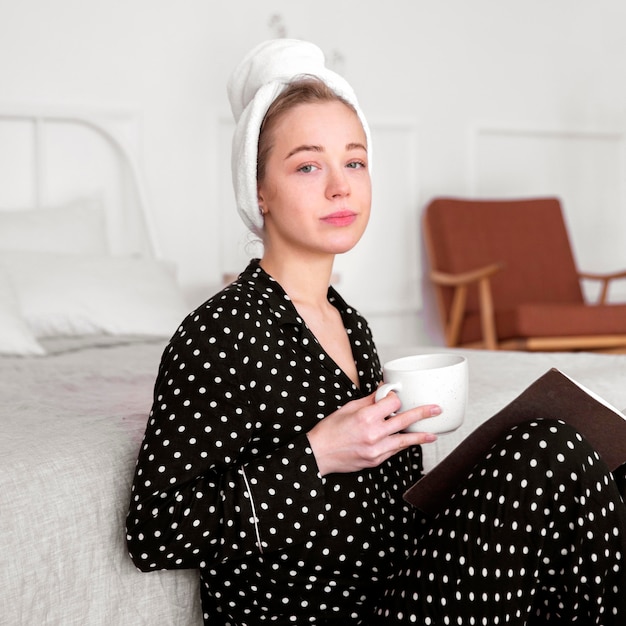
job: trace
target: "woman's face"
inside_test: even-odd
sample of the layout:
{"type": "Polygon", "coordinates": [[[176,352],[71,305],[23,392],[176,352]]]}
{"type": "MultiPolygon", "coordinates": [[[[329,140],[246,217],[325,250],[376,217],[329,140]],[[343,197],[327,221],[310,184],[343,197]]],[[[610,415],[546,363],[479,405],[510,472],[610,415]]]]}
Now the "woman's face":
{"type": "Polygon", "coordinates": [[[350,250],[362,236],[369,218],[371,201],[371,185],[368,167],[366,137],[357,114],[341,102],[333,101],[320,103],[298,105],[278,119],[272,131],[272,147],[267,160],[264,180],[258,184],[259,204],[264,213],[264,241],[266,253],[279,254],[285,259],[285,255],[294,254],[301,256],[337,254],[350,250]]]}

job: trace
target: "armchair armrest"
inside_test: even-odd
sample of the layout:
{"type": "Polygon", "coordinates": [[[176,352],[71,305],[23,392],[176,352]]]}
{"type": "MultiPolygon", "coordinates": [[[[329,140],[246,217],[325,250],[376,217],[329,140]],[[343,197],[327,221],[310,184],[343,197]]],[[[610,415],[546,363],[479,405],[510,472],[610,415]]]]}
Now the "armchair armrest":
{"type": "Polygon", "coordinates": [[[485,278],[488,278],[504,268],[504,263],[495,263],[490,265],[466,272],[458,273],[451,273],[434,270],[430,272],[430,278],[436,284],[443,286],[454,287],[476,283],[485,278]]]}
{"type": "Polygon", "coordinates": [[[485,348],[493,350],[497,349],[497,337],[490,283],[490,278],[504,267],[504,263],[495,263],[475,270],[456,274],[432,270],[429,276],[435,285],[455,288],[451,307],[445,330],[446,342],[449,347],[454,347],[458,344],[461,327],[466,308],[467,286],[477,283],[479,293],[479,304],[483,341],[485,348]]]}
{"type": "Polygon", "coordinates": [[[597,304],[605,304],[607,299],[609,286],[611,281],[619,279],[626,279],[626,270],[622,271],[607,273],[578,272],[578,278],[583,279],[598,281],[602,283],[601,291],[598,299],[597,304]]]}

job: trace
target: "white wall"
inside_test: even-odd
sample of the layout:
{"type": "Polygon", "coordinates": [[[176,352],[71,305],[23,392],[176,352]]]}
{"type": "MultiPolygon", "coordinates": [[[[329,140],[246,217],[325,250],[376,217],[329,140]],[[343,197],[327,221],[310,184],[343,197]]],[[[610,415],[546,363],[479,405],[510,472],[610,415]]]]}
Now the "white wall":
{"type": "MultiPolygon", "coordinates": [[[[568,0],[409,0],[375,1],[319,0],[315,3],[245,0],[0,0],[0,103],[126,107],[141,110],[143,123],[142,161],[165,256],[178,261],[182,280],[194,302],[216,289],[225,268],[219,255],[220,191],[228,182],[217,165],[229,159],[220,137],[220,119],[229,112],[224,85],[233,66],[252,45],[277,33],[269,24],[272,14],[279,14],[289,36],[318,42],[352,83],[369,118],[384,123],[398,119],[412,127],[415,140],[409,198],[378,209],[415,228],[417,212],[435,194],[503,193],[503,186],[518,193],[550,192],[563,194],[572,211],[577,247],[585,252],[579,261],[589,269],[626,267],[626,227],[623,189],[624,158],[622,132],[626,127],[626,4],[621,0],[572,1],[568,0]],[[528,153],[529,163],[516,161],[495,169],[516,145],[518,131],[548,131],[549,141],[573,133],[591,132],[594,155],[612,170],[594,168],[581,195],[579,178],[570,173],[589,155],[584,142],[572,165],[546,176],[537,158],[547,144],[539,142],[528,153]],[[598,208],[590,200],[597,185],[610,186],[598,208]],[[605,229],[588,228],[595,214],[605,229]],[[599,245],[598,237],[608,236],[612,245],[599,245]]],[[[437,336],[421,313],[421,289],[414,284],[407,287],[407,305],[395,316],[367,310],[371,298],[361,282],[360,292],[349,295],[354,304],[369,314],[381,341],[437,341],[437,336]]],[[[406,156],[400,149],[395,164],[392,146],[384,151],[385,166],[408,172],[406,156]]],[[[415,232],[415,266],[406,275],[419,277],[419,239],[415,232]]],[[[373,234],[367,254],[390,245],[373,234]]],[[[555,154],[568,150],[565,138],[555,154]]]]}

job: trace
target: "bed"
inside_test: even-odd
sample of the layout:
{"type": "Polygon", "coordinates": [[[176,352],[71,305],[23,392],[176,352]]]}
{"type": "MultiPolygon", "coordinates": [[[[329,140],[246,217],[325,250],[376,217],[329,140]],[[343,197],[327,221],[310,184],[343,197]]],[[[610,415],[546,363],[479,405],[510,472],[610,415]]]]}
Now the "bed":
{"type": "Polygon", "coordinates": [[[56,111],[36,109],[0,110],[0,494],[0,623],[14,625],[42,624],[83,625],[197,624],[201,622],[195,572],[163,572],[147,575],[137,572],[125,552],[124,523],[134,463],[151,399],[151,389],[164,345],[189,308],[182,294],[173,264],[161,259],[138,162],[140,118],[135,111],[56,111]]]}
{"type": "MultiPolygon", "coordinates": [[[[0,118],[0,138],[28,139],[24,153],[43,149],[45,155],[23,160],[36,166],[26,179],[48,179],[48,192],[22,195],[0,189],[0,358],[0,444],[0,622],[8,624],[116,625],[127,626],[154,624],[183,626],[202,623],[195,571],[139,573],[125,552],[124,523],[135,459],[151,402],[152,389],[162,349],[188,307],[178,286],[174,267],[159,257],[139,174],[126,146],[108,125],[78,117],[11,114],[0,118]],[[115,163],[106,167],[106,186],[87,176],[88,186],[71,188],[64,182],[57,192],[43,161],[57,158],[47,142],[54,139],[61,132],[64,158],[74,170],[72,159],[65,152],[69,143],[79,146],[81,169],[93,150],[85,148],[86,132],[107,143],[115,163]],[[5,118],[19,130],[2,130],[5,118]],[[59,123],[62,130],[42,130],[59,123]]],[[[464,425],[424,450],[427,469],[447,454],[459,440],[551,367],[558,367],[620,408],[626,407],[626,356],[587,354],[457,351],[468,356],[470,372],[469,407],[464,425]]],[[[445,350],[435,346],[378,346],[383,360],[413,353],[445,350]]],[[[0,167],[8,159],[0,153],[0,167]]]]}

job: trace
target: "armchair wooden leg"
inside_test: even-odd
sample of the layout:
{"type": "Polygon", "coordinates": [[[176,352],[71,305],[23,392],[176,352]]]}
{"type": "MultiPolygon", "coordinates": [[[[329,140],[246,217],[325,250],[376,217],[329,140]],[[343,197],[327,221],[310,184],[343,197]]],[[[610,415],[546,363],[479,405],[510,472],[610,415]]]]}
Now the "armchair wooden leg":
{"type": "Polygon", "coordinates": [[[488,279],[481,279],[478,286],[479,290],[479,294],[481,318],[481,323],[484,345],[487,350],[498,350],[497,335],[495,325],[495,321],[493,301],[489,281],[488,279]]]}
{"type": "Polygon", "coordinates": [[[462,320],[464,315],[467,292],[467,285],[456,286],[450,314],[450,316],[446,330],[446,340],[448,347],[454,347],[458,345],[462,320]]]}

